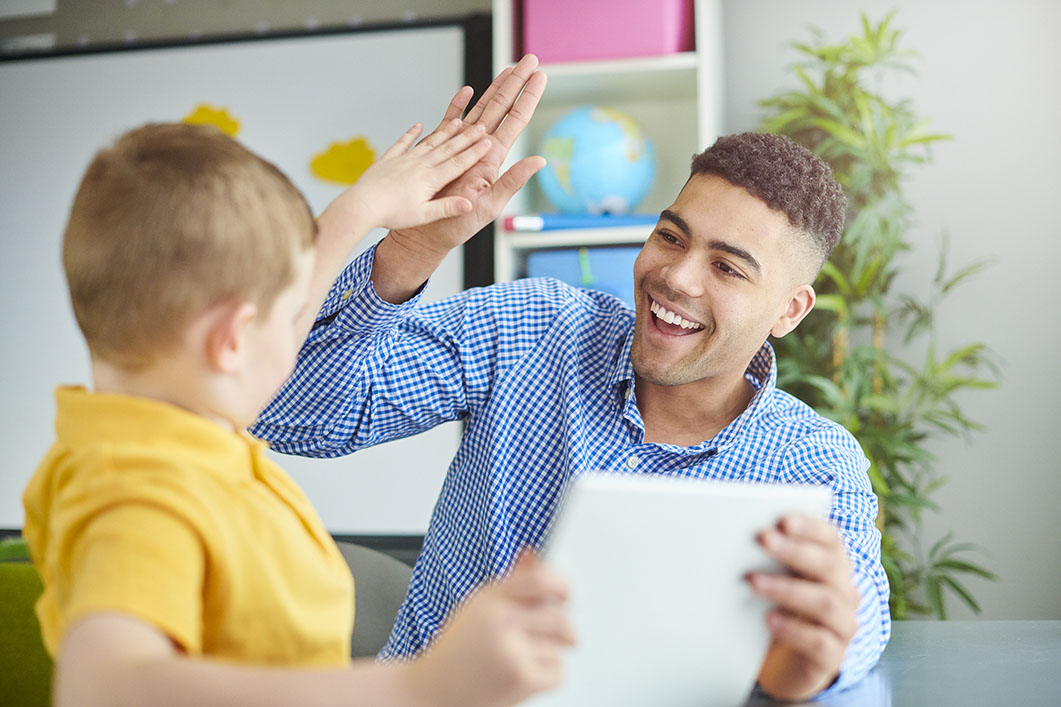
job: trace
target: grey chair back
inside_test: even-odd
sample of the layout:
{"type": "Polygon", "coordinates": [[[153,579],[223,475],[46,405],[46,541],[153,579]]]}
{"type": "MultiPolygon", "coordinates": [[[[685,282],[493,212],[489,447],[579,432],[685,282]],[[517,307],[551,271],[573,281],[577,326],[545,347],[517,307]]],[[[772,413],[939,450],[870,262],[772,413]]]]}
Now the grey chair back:
{"type": "Polygon", "coordinates": [[[408,565],[386,554],[361,545],[338,540],[337,545],[351,569],[355,582],[355,624],[352,638],[351,653],[353,658],[374,657],[384,645],[390,633],[398,609],[404,600],[410,582],[412,571],[408,565]]]}

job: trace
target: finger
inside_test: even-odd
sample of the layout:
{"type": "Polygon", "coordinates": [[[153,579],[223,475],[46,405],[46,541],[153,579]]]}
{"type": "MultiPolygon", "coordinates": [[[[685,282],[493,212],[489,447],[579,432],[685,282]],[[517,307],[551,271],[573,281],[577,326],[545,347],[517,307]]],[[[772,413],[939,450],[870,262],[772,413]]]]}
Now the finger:
{"type": "Polygon", "coordinates": [[[514,104],[535,71],[538,64],[537,57],[529,54],[524,56],[491,96],[486,101],[487,95],[483,97],[465,120],[469,122],[482,123],[490,134],[495,131],[514,104]],[[477,109],[482,106],[481,113],[477,114],[477,109]]]}
{"type": "Polygon", "coordinates": [[[461,152],[446,159],[434,167],[436,171],[434,176],[440,189],[459,177],[466,172],[488,153],[492,145],[490,139],[484,139],[473,144],[461,152]]]}
{"type": "Polygon", "coordinates": [[[427,163],[432,166],[436,166],[453,157],[482,140],[486,129],[479,125],[469,127],[451,136],[443,142],[431,149],[431,158],[427,163]]]}
{"type": "Polygon", "coordinates": [[[464,117],[465,124],[471,124],[476,122],[482,114],[485,107],[493,98],[502,84],[506,81],[513,71],[513,67],[506,67],[494,79],[473,107],[468,112],[464,117]]]}
{"type": "Polygon", "coordinates": [[[780,531],[791,537],[805,539],[826,546],[843,547],[843,542],[838,529],[826,520],[802,514],[789,514],[781,518],[777,526],[780,531]]]}
{"type": "Polygon", "coordinates": [[[422,131],[423,127],[421,123],[416,123],[411,127],[393,144],[380,156],[381,160],[405,153],[415,141],[422,131]]]}
{"type": "Polygon", "coordinates": [[[421,214],[423,223],[432,223],[436,221],[466,214],[471,212],[473,208],[471,201],[464,197],[458,196],[448,196],[434,199],[425,205],[421,214]]]}
{"type": "Polygon", "coordinates": [[[556,602],[548,602],[539,604],[525,611],[523,615],[525,628],[528,634],[544,640],[555,642],[562,646],[570,646],[575,644],[576,638],[574,630],[563,604],[556,602]]]}
{"type": "Polygon", "coordinates": [[[532,552],[522,552],[518,558],[510,574],[502,583],[506,595],[511,599],[523,602],[561,602],[567,600],[569,589],[567,581],[542,561],[532,552]]]}
{"type": "Polygon", "coordinates": [[[504,145],[507,151],[529,123],[544,92],[547,82],[547,75],[537,70],[531,77],[514,105],[504,118],[499,128],[495,131],[495,135],[500,143],[504,145]]]}
{"type": "Polygon", "coordinates": [[[442,124],[434,131],[418,143],[414,149],[420,152],[424,152],[436,148],[450,139],[457,134],[462,125],[460,119],[454,118],[442,124]]]}
{"type": "Polygon", "coordinates": [[[847,645],[834,634],[821,627],[807,622],[799,617],[779,611],[771,611],[767,616],[767,624],[774,639],[797,651],[812,663],[828,669],[838,664],[847,645]]]}
{"type": "Polygon", "coordinates": [[[537,653],[535,661],[538,678],[535,682],[538,689],[543,690],[551,689],[560,685],[564,677],[565,670],[563,654],[554,647],[545,647],[537,653]]]}
{"type": "Polygon", "coordinates": [[[486,200],[487,208],[497,215],[517,191],[524,187],[531,177],[546,165],[545,159],[539,156],[530,156],[519,161],[507,170],[489,189],[484,195],[480,197],[480,201],[486,200]]]}
{"type": "Polygon", "coordinates": [[[564,676],[564,665],[562,657],[555,649],[543,648],[529,648],[519,662],[523,665],[518,671],[519,676],[518,680],[519,686],[513,696],[515,702],[521,702],[531,695],[556,688],[562,683],[564,676]]]}
{"type": "Polygon", "coordinates": [[[455,95],[449,104],[439,125],[436,130],[440,129],[445,125],[455,119],[460,120],[464,112],[474,93],[474,91],[471,86],[463,86],[455,95]]]}
{"type": "Polygon", "coordinates": [[[799,616],[810,622],[823,626],[834,633],[846,643],[857,629],[856,612],[858,599],[845,592],[836,591],[828,585],[790,577],[760,573],[754,573],[749,579],[756,593],[775,604],[788,613],[799,616]]]}
{"type": "Polygon", "coordinates": [[[805,578],[836,583],[850,580],[850,565],[845,552],[842,546],[831,547],[820,544],[815,541],[792,537],[774,529],[770,529],[759,534],[758,540],[766,552],[790,571],[805,578]]]}

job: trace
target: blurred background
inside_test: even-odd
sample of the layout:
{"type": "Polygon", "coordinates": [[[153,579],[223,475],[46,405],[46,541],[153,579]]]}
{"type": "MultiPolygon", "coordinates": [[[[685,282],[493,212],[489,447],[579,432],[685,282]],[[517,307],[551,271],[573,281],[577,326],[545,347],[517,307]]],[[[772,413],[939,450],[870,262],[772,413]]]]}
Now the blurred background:
{"type": "MultiPolygon", "coordinates": [[[[713,52],[717,85],[710,88],[713,130],[719,134],[758,129],[769,112],[760,101],[801,87],[792,65],[802,57],[790,45],[811,40],[814,26],[828,43],[863,33],[861,13],[875,25],[889,15],[916,72],[889,72],[871,88],[892,101],[904,100],[929,123],[929,131],[952,136],[929,146],[926,164],[910,166],[901,186],[912,211],[905,237],[912,247],[896,255],[895,289],[928,298],[946,233],[951,271],[973,262],[987,263],[935,306],[935,335],[941,352],[976,341],[985,344],[997,369],[997,389],[956,391],[955,400],[966,417],[984,426],[983,431],[925,440],[925,449],[938,457],[934,473],[947,482],[931,494],[938,511],[924,513],[923,534],[927,544],[952,532],[954,540],[976,546],[959,556],[997,574],[995,582],[966,572],[960,579],[988,619],[1061,619],[1061,436],[1056,430],[1061,410],[1061,374],[1056,363],[1061,292],[1061,225],[1057,204],[1061,189],[1061,94],[1059,90],[1061,5],[1051,0],[1014,0],[1010,2],[927,0],[724,0],[696,5],[710,8],[715,20],[711,47],[696,46],[697,53],[713,52]]],[[[487,0],[395,0],[391,2],[315,0],[293,3],[276,0],[0,0],[0,55],[8,59],[29,53],[156,41],[194,42],[219,35],[303,32],[381,24],[422,23],[484,13],[503,12],[517,22],[521,5],[487,0]]],[[[671,192],[686,179],[688,165],[660,156],[657,184],[671,192]]],[[[924,351],[906,348],[900,336],[885,342],[891,353],[917,363],[924,351]]],[[[666,146],[670,138],[654,125],[660,118],[650,113],[644,124],[649,138],[666,146]]],[[[947,616],[973,619],[972,609],[950,595],[947,616]]],[[[19,488],[32,470],[7,468],[3,475],[20,480],[3,488],[19,488]]],[[[26,332],[4,332],[5,347],[22,345],[26,332]]],[[[685,118],[678,122],[691,141],[698,124],[685,118]]],[[[3,233],[5,258],[12,257],[10,233],[3,233]]],[[[658,211],[659,196],[649,195],[648,206],[658,211]]],[[[0,518],[0,525],[17,526],[18,518],[0,518]]],[[[3,435],[20,434],[10,420],[3,435]]],[[[511,57],[494,56],[494,66],[504,65],[511,57]]],[[[698,139],[711,132],[701,119],[698,139]]],[[[4,301],[4,308],[21,307],[21,301],[4,301]]]]}

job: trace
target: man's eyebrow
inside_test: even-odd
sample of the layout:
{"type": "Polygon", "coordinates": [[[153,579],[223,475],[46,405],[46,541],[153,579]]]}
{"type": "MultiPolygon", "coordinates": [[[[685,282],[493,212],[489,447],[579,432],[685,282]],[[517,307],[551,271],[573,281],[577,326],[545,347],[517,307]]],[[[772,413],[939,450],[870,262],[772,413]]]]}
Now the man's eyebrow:
{"type": "Polygon", "coordinates": [[[758,276],[762,276],[762,270],[761,266],[755,257],[745,250],[723,241],[714,240],[709,242],[709,247],[715,250],[719,250],[730,254],[745,262],[758,276]]]}
{"type": "MultiPolygon", "coordinates": [[[[738,258],[744,262],[755,271],[756,275],[761,276],[762,272],[762,268],[759,262],[752,254],[741,248],[721,240],[711,240],[708,245],[711,249],[723,251],[738,258]]],[[[681,217],[670,209],[666,209],[661,212],[660,218],[671,221],[687,235],[691,235],[691,230],[687,222],[681,217]]]]}
{"type": "Polygon", "coordinates": [[[691,230],[686,221],[670,209],[665,209],[660,213],[660,218],[668,220],[672,222],[687,235],[691,235],[691,230]]]}

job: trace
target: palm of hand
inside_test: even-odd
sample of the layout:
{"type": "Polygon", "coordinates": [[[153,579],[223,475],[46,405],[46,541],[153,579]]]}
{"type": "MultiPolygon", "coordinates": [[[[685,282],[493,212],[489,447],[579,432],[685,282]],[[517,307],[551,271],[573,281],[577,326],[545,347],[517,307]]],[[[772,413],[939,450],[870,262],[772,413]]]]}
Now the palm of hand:
{"type": "MultiPolygon", "coordinates": [[[[501,73],[464,119],[465,126],[482,125],[492,138],[490,149],[475,165],[440,191],[437,196],[460,196],[468,199],[473,207],[470,212],[417,227],[392,230],[390,237],[414,250],[427,247],[443,254],[464,243],[497,217],[505,204],[545,163],[540,157],[529,157],[518,162],[499,178],[500,169],[513,143],[528,123],[544,90],[545,75],[536,71],[537,60],[529,55],[512,69],[501,73]]],[[[472,94],[462,89],[452,101],[440,126],[461,115],[472,94]]]]}

